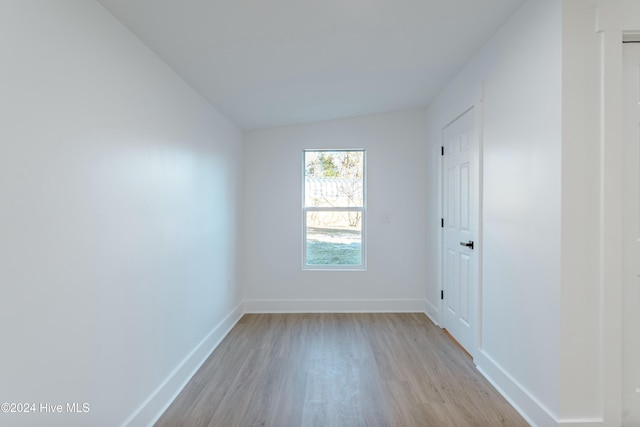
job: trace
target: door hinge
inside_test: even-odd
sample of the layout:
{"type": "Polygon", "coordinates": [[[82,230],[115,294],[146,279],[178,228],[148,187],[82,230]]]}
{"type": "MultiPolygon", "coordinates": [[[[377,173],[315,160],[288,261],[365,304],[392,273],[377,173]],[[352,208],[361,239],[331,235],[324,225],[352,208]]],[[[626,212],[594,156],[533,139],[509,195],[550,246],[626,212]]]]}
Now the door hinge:
{"type": "Polygon", "coordinates": [[[441,146],[441,155],[444,156],[444,146],[441,146]]]}
{"type": "Polygon", "coordinates": [[[441,290],[441,300],[445,299],[444,298],[444,290],[441,290]]]}
{"type": "Polygon", "coordinates": [[[441,218],[441,228],[444,228],[444,218],[441,218]]]}

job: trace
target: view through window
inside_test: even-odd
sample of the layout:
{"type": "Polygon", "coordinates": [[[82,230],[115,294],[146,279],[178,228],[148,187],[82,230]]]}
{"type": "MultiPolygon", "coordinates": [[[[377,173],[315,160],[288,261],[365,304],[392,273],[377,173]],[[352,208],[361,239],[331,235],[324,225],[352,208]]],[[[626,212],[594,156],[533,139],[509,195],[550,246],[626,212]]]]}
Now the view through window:
{"type": "Polygon", "coordinates": [[[304,150],[304,204],[303,208],[304,268],[313,269],[364,269],[365,263],[364,229],[365,215],[365,150],[304,150]]]}

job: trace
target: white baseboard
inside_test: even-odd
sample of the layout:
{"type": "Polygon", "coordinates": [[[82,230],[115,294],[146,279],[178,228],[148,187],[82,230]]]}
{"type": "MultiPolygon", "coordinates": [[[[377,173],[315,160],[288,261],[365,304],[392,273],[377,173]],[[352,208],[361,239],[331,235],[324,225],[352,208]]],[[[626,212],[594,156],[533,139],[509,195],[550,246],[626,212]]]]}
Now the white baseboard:
{"type": "Polygon", "coordinates": [[[246,313],[344,313],[373,312],[416,312],[425,313],[426,300],[415,300],[313,300],[245,300],[244,305],[246,313]]]}
{"type": "Polygon", "coordinates": [[[563,427],[567,426],[568,427],[592,427],[605,426],[604,419],[600,418],[595,418],[593,419],[561,419],[558,424],[559,426],[563,427]]]}
{"type": "Polygon", "coordinates": [[[483,375],[521,415],[531,426],[538,427],[555,427],[559,425],[557,418],[523,387],[495,361],[486,353],[482,350],[478,350],[474,359],[478,369],[483,375]]]}
{"type": "Polygon", "coordinates": [[[241,302],[219,323],[212,330],[183,360],[167,377],[163,382],[135,412],[123,423],[123,427],[146,426],[151,426],[155,423],[174,400],[205,361],[243,315],[243,303],[241,302]]]}
{"type": "Polygon", "coordinates": [[[429,300],[425,301],[426,307],[425,313],[429,318],[435,325],[440,326],[439,319],[440,317],[439,312],[439,308],[435,306],[429,301],[427,301],[429,300]]]}

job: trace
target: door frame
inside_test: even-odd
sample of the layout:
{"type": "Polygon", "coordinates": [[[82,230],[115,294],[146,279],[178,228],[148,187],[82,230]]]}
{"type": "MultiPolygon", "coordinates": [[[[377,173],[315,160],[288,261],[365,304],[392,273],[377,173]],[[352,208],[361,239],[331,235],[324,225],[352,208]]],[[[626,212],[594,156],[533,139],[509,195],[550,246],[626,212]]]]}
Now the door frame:
{"type": "Polygon", "coordinates": [[[640,394],[640,367],[636,367],[634,361],[639,359],[636,355],[640,356],[640,341],[636,342],[634,338],[640,331],[640,314],[636,308],[636,301],[640,302],[636,295],[640,274],[636,260],[640,258],[640,233],[638,221],[638,187],[640,183],[637,168],[639,159],[637,134],[633,137],[634,133],[637,133],[640,110],[638,106],[638,66],[640,59],[640,37],[635,35],[631,37],[624,37],[635,44],[628,44],[623,47],[623,55],[625,55],[623,86],[624,97],[623,118],[623,147],[624,159],[623,169],[623,212],[622,226],[623,231],[622,288],[623,301],[622,308],[622,378],[631,380],[631,384],[622,380],[622,395],[621,400],[623,413],[629,409],[633,411],[632,421],[640,416],[639,408],[632,402],[624,402],[627,399],[640,401],[640,396],[630,394],[634,389],[640,394]],[[632,182],[631,188],[625,186],[632,182]],[[628,342],[630,347],[624,347],[628,342]],[[632,102],[627,98],[631,96],[632,102]],[[632,82],[626,79],[632,78],[632,82]]]}
{"type": "Polygon", "coordinates": [[[600,201],[601,211],[600,234],[601,244],[600,263],[601,267],[600,288],[601,301],[600,310],[600,332],[602,377],[601,399],[603,403],[603,417],[609,425],[620,425],[622,420],[622,231],[620,225],[622,220],[623,114],[623,40],[630,36],[637,36],[640,32],[640,3],[622,0],[598,1],[596,32],[600,34],[601,44],[601,134],[600,142],[601,154],[601,186],[600,201]]]}
{"type": "MultiPolygon", "coordinates": [[[[472,348],[464,349],[475,359],[478,351],[482,349],[482,277],[483,229],[482,225],[483,195],[482,169],[483,165],[483,116],[484,82],[481,82],[479,89],[473,100],[461,103],[450,111],[440,128],[440,151],[444,141],[444,129],[470,110],[473,110],[473,119],[474,123],[473,136],[476,146],[472,158],[474,173],[473,179],[475,183],[473,202],[476,206],[476,211],[472,219],[476,232],[476,239],[474,243],[474,250],[476,254],[476,284],[471,293],[471,317],[473,322],[472,329],[472,348]]],[[[438,267],[439,291],[444,291],[444,267],[445,253],[444,228],[441,226],[439,236],[439,254],[438,267]]],[[[440,216],[444,219],[444,155],[439,155],[439,192],[440,216]]],[[[438,324],[444,329],[445,311],[444,300],[440,298],[438,312],[438,324]]]]}

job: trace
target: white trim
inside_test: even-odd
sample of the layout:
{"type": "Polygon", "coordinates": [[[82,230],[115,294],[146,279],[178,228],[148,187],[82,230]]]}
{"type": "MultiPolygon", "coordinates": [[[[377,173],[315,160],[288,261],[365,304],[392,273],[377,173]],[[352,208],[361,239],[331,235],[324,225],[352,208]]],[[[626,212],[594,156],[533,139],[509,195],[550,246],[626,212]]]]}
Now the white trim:
{"type": "Polygon", "coordinates": [[[320,300],[316,299],[312,300],[266,300],[244,300],[245,313],[373,313],[377,312],[384,313],[396,313],[416,312],[425,313],[426,305],[426,301],[421,299],[366,299],[362,300],[348,299],[320,300]]]}
{"type": "MultiPolygon", "coordinates": [[[[433,318],[438,320],[433,322],[442,327],[444,314],[443,312],[444,302],[441,296],[441,293],[444,289],[444,265],[444,228],[441,223],[438,235],[438,248],[437,271],[438,291],[436,312],[433,318]]],[[[442,133],[442,125],[440,128],[440,133],[439,142],[437,146],[438,165],[439,171],[438,175],[439,203],[439,209],[440,221],[444,220],[444,157],[441,153],[443,140],[442,133]]],[[[430,305],[432,307],[436,306],[430,305]]]]}
{"type": "Polygon", "coordinates": [[[220,322],[209,333],[179,364],[122,425],[122,427],[137,426],[152,426],[161,416],[175,399],[202,365],[240,319],[243,315],[243,303],[241,302],[220,322]]]}
{"type": "Polygon", "coordinates": [[[304,207],[302,211],[309,212],[352,212],[354,211],[364,213],[365,210],[364,207],[304,207]]]}
{"type": "Polygon", "coordinates": [[[601,269],[600,286],[600,371],[603,425],[612,426],[620,426],[622,422],[622,280],[622,218],[623,122],[623,90],[622,86],[623,66],[623,56],[622,41],[628,39],[637,39],[640,28],[640,3],[636,0],[597,0],[597,30],[601,35],[601,135],[600,142],[601,152],[600,237],[601,241],[600,264],[601,269]]]}
{"type": "Polygon", "coordinates": [[[476,322],[474,339],[475,353],[483,348],[483,331],[482,327],[483,323],[482,299],[483,291],[483,249],[484,245],[483,222],[483,177],[484,131],[484,79],[480,84],[479,94],[474,106],[474,131],[476,134],[476,149],[474,154],[475,170],[475,182],[476,186],[475,191],[476,215],[476,253],[477,273],[475,295],[476,303],[473,308],[476,322]]]}
{"type": "Polygon", "coordinates": [[[519,413],[527,422],[533,426],[554,426],[558,424],[553,414],[541,403],[533,396],[516,380],[506,371],[489,355],[482,350],[478,350],[474,360],[478,370],[519,413]]]}
{"type": "Polygon", "coordinates": [[[600,425],[604,426],[604,420],[600,418],[595,418],[593,419],[563,419],[559,420],[558,425],[560,426],[583,427],[595,427],[600,425]]]}
{"type": "MultiPolygon", "coordinates": [[[[439,308],[433,305],[430,301],[426,300],[425,302],[426,306],[425,309],[425,313],[435,325],[440,326],[442,326],[441,325],[438,319],[440,318],[440,312],[439,308]]],[[[440,301],[440,306],[442,300],[437,300],[440,301]]]]}
{"type": "Polygon", "coordinates": [[[601,82],[601,150],[600,239],[601,243],[600,262],[601,266],[599,315],[601,320],[599,333],[600,337],[601,387],[602,414],[608,425],[621,426],[622,398],[621,374],[622,340],[621,336],[622,326],[622,262],[622,171],[623,167],[622,146],[622,77],[623,73],[622,48],[622,31],[606,31],[601,34],[602,57],[601,82]]]}

